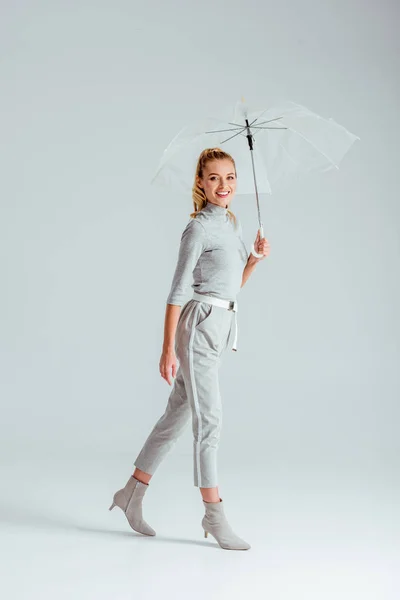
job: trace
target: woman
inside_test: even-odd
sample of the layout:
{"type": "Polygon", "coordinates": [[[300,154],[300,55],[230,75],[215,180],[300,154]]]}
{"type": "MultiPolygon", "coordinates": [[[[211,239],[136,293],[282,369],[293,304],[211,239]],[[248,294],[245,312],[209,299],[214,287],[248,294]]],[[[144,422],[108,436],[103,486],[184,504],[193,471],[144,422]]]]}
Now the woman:
{"type": "Polygon", "coordinates": [[[155,531],[142,519],[142,500],[155,470],[177,440],[192,416],[193,433],[194,485],[200,488],[205,511],[202,523],[206,538],[209,531],[223,549],[249,549],[250,545],[235,534],[226,520],[217,484],[217,452],[221,427],[222,410],[218,379],[218,368],[222,353],[229,347],[232,334],[234,338],[232,349],[236,350],[237,325],[236,318],[236,296],[258,263],[269,254],[269,243],[257,234],[255,249],[262,257],[248,256],[243,240],[240,222],[229,209],[236,190],[236,172],[234,159],[219,148],[203,150],[198,160],[193,190],[194,213],[182,234],[178,259],[166,308],[163,351],[160,361],[160,375],[171,385],[171,375],[175,380],[165,411],[154,427],[135,461],[135,470],[124,488],[116,492],[110,510],[116,505],[124,511],[131,527],[136,531],[146,535],[155,535],[155,531]],[[184,304],[192,280],[193,298],[184,304]]]}

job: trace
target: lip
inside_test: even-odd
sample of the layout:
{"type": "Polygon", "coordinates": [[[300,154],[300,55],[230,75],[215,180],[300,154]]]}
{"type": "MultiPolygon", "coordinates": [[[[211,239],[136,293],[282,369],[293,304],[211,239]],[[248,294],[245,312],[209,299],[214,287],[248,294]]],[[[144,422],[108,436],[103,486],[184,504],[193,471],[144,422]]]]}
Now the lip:
{"type": "Polygon", "coordinates": [[[230,193],[230,191],[226,191],[228,192],[216,192],[217,195],[223,195],[225,197],[229,195],[230,193]]]}

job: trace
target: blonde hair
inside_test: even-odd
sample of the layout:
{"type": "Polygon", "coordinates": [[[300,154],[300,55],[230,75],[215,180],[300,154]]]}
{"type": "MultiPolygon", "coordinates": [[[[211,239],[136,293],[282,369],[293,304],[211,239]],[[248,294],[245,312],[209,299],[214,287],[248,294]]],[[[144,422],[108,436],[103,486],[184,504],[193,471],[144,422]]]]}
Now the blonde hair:
{"type": "MultiPolygon", "coordinates": [[[[236,167],[234,159],[231,155],[219,148],[209,148],[204,150],[203,150],[198,159],[192,191],[192,196],[194,208],[194,212],[190,214],[190,217],[195,218],[200,210],[201,210],[207,205],[207,199],[204,190],[198,185],[197,178],[203,178],[203,171],[208,162],[214,160],[220,160],[227,159],[231,161],[236,172],[236,167]]],[[[227,213],[230,219],[236,224],[236,216],[228,208],[227,213]]]]}

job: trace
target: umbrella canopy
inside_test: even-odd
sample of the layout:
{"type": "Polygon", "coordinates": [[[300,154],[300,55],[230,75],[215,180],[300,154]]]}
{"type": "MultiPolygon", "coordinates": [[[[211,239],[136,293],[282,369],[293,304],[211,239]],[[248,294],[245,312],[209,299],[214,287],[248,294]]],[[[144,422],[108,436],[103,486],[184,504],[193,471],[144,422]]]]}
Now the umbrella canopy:
{"type": "MultiPolygon", "coordinates": [[[[286,187],[297,177],[303,174],[339,168],[339,164],[354,142],[360,138],[350,132],[330,118],[323,118],[301,105],[291,102],[287,102],[274,107],[250,111],[243,100],[232,107],[226,109],[216,116],[206,118],[186,127],[179,132],[164,151],[159,167],[152,181],[173,186],[190,193],[192,189],[197,161],[200,154],[205,148],[219,147],[229,153],[235,160],[237,175],[237,185],[236,194],[241,195],[255,194],[257,204],[260,238],[264,238],[259,199],[259,193],[271,194],[280,188],[286,187]]],[[[252,254],[258,258],[262,256],[255,251],[253,243],[252,254]]]]}
{"type": "Polygon", "coordinates": [[[191,192],[198,157],[205,148],[219,147],[232,155],[236,164],[238,178],[236,195],[255,194],[255,173],[258,192],[271,194],[283,187],[287,187],[296,177],[303,174],[339,168],[339,164],[354,142],[360,138],[350,132],[330,118],[324,118],[300,105],[289,101],[274,107],[250,111],[244,102],[238,102],[232,107],[228,107],[215,116],[202,119],[182,129],[173,139],[165,150],[152,181],[165,185],[170,185],[187,192],[191,192]],[[249,134],[252,138],[253,148],[251,158],[249,150],[249,134]]]}

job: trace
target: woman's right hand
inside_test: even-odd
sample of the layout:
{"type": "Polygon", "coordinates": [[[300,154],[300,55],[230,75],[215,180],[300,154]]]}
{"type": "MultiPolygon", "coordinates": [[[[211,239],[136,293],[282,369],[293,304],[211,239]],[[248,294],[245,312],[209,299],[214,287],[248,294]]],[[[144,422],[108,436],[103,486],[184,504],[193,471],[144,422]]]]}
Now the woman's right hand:
{"type": "Polygon", "coordinates": [[[160,373],[163,378],[167,381],[169,385],[172,385],[172,379],[175,378],[177,370],[177,361],[175,353],[173,349],[169,350],[163,350],[160,360],[159,367],[160,373]],[[171,371],[172,373],[172,378],[171,377],[171,371]]]}

